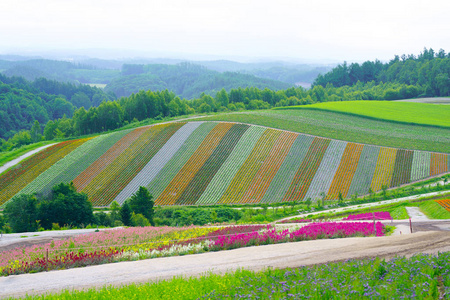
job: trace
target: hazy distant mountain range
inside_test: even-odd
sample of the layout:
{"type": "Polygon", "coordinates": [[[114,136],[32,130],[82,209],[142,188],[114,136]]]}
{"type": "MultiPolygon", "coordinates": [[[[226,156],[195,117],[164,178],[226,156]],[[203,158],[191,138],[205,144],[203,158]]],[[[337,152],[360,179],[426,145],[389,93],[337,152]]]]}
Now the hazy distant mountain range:
{"type": "Polygon", "coordinates": [[[13,55],[0,55],[0,72],[7,76],[21,76],[28,80],[33,80],[40,77],[65,82],[91,84],[103,84],[106,91],[115,93],[118,97],[127,96],[140,90],[156,90],[169,89],[181,97],[190,99],[198,96],[203,92],[213,95],[222,88],[228,89],[251,86],[276,90],[288,88],[295,85],[309,86],[319,74],[331,70],[332,66],[328,65],[296,64],[282,61],[250,63],[244,63],[226,60],[202,61],[188,61],[168,58],[111,60],[91,58],[81,58],[68,61],[46,59],[13,55]]]}

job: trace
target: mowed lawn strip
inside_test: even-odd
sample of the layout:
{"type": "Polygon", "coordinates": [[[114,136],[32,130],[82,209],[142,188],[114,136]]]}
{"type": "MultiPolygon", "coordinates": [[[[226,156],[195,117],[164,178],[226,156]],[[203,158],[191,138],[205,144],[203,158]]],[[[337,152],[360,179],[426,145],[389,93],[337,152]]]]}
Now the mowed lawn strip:
{"type": "Polygon", "coordinates": [[[213,178],[197,202],[197,204],[214,204],[218,202],[230,184],[236,174],[255,146],[257,142],[265,130],[266,129],[258,126],[251,126],[242,136],[227,159],[222,165],[213,178]]]}
{"type": "Polygon", "coordinates": [[[175,203],[179,204],[195,204],[198,200],[214,176],[231,153],[242,136],[250,126],[242,124],[234,124],[225,135],[213,152],[201,167],[189,184],[175,203]]]}

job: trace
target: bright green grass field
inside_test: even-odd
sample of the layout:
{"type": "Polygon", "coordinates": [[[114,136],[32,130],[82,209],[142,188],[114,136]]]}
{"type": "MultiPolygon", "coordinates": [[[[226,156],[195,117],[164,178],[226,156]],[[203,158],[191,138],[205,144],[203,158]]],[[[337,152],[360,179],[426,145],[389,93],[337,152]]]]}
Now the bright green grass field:
{"type": "Polygon", "coordinates": [[[412,124],[428,125],[446,127],[450,127],[450,106],[446,105],[441,105],[421,103],[402,102],[382,101],[346,101],[342,102],[328,102],[302,106],[293,106],[288,109],[313,109],[331,111],[358,115],[372,118],[412,124]]]}
{"type": "Polygon", "coordinates": [[[371,119],[366,117],[353,115],[344,114],[336,112],[305,109],[278,109],[276,110],[270,110],[248,111],[210,116],[200,120],[228,121],[259,125],[329,138],[359,143],[416,150],[450,153],[450,129],[438,127],[415,125],[371,119]]]}

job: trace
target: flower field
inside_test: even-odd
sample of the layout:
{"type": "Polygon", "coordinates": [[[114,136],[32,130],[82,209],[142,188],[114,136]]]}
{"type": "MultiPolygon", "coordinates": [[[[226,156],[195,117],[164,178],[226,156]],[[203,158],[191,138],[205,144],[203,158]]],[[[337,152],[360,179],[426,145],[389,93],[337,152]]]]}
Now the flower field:
{"type": "Polygon", "coordinates": [[[390,148],[335,140],[251,125],[227,122],[175,122],[137,128],[90,138],[59,143],[40,152],[0,175],[0,206],[16,195],[26,193],[48,193],[54,184],[73,181],[77,191],[86,193],[95,206],[108,206],[113,200],[122,203],[142,186],[146,186],[152,194],[157,205],[186,205],[232,203],[262,203],[326,199],[335,201],[341,195],[345,198],[368,194],[370,189],[374,192],[449,172],[449,154],[390,148]]]}
{"type": "Polygon", "coordinates": [[[380,223],[365,222],[327,223],[313,223],[297,229],[278,231],[270,225],[253,225],[233,226],[221,228],[213,227],[136,227],[107,230],[85,234],[74,237],[31,246],[25,246],[1,252],[0,261],[0,275],[9,275],[57,269],[62,269],[127,260],[135,260],[165,256],[197,253],[207,251],[216,251],[235,248],[295,241],[330,238],[338,238],[360,236],[384,236],[384,226],[380,223]]]}

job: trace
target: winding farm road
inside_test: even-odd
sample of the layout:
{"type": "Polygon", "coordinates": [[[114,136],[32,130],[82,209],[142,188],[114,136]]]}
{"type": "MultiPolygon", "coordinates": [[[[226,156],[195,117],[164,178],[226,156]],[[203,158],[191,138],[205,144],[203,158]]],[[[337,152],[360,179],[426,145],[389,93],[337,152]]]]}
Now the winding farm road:
{"type": "Polygon", "coordinates": [[[34,150],[30,151],[19,157],[8,162],[1,166],[0,167],[0,174],[7,170],[9,168],[17,164],[21,161],[28,157],[29,157],[34,154],[55,144],[56,143],[52,143],[38,148],[34,150]]]}
{"type": "Polygon", "coordinates": [[[109,285],[119,285],[168,279],[174,276],[200,276],[208,272],[222,273],[240,268],[259,270],[269,267],[278,268],[296,267],[352,259],[374,257],[391,258],[397,255],[410,256],[416,253],[436,253],[440,251],[450,251],[450,231],[424,231],[415,233],[382,237],[353,238],[307,241],[274,245],[258,246],[218,252],[212,252],[200,254],[152,259],[130,262],[124,262],[81,268],[11,276],[0,278],[0,298],[12,296],[20,296],[53,292],[66,289],[73,290],[78,290],[109,285]]]}

